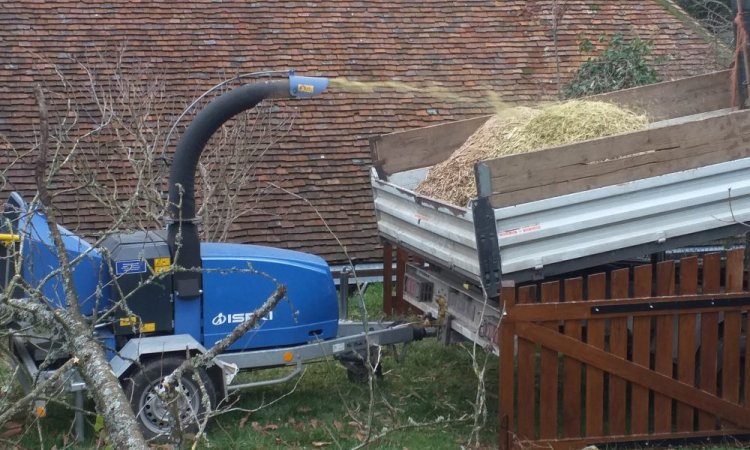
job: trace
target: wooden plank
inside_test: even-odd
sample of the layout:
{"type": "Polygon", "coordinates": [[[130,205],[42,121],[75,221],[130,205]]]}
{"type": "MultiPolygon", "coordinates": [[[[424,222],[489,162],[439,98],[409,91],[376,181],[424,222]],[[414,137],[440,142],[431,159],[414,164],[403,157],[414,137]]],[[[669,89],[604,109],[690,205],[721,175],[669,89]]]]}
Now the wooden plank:
{"type": "Polygon", "coordinates": [[[628,89],[590,97],[590,99],[611,102],[648,116],[651,121],[658,121],[726,108],[731,106],[730,69],[718,72],[628,89]]]}
{"type": "MultiPolygon", "coordinates": [[[[655,371],[672,378],[673,368],[674,315],[667,313],[656,317],[655,322],[655,371]]],[[[672,431],[672,398],[656,393],[654,397],[654,432],[656,433],[672,431]]],[[[674,261],[666,261],[656,264],[657,278],[656,295],[661,296],[673,295],[675,291],[675,268],[674,261]]]]}
{"type": "MultiPolygon", "coordinates": [[[[558,424],[558,353],[546,348],[542,348],[541,353],[540,390],[540,439],[550,439],[557,436],[558,424]]],[[[556,303],[560,301],[560,286],[558,281],[541,284],[541,303],[556,303]]],[[[551,330],[558,331],[558,321],[551,321],[542,324],[551,330]]]]}
{"type": "MultiPolygon", "coordinates": [[[[717,365],[718,343],[718,313],[702,313],[701,319],[700,364],[700,376],[699,385],[702,391],[712,394],[717,394],[717,365]]],[[[703,267],[702,286],[704,294],[718,293],[720,289],[720,270],[721,254],[716,253],[703,256],[703,267]]],[[[699,411],[699,430],[712,430],[716,428],[716,415],[703,411],[699,411]]]]}
{"type": "Polygon", "coordinates": [[[396,312],[400,315],[405,315],[407,308],[407,304],[404,298],[405,274],[406,265],[408,258],[408,254],[406,250],[398,246],[396,257],[396,293],[393,306],[396,312]]]}
{"type": "Polygon", "coordinates": [[[678,146],[689,147],[710,142],[709,136],[723,140],[730,137],[734,143],[747,132],[748,111],[734,111],[721,116],[663,128],[650,129],[565,145],[533,152],[508,155],[487,161],[493,177],[511,179],[511,175],[528,176],[530,171],[548,173],[556,169],[586,165],[591,166],[608,160],[641,154],[645,152],[672,149],[678,146]]]}
{"type": "Polygon", "coordinates": [[[610,353],[587,344],[552,331],[544,327],[529,323],[518,323],[515,328],[518,336],[538,343],[577,359],[584,363],[589,367],[594,366],[604,371],[616,374],[634,383],[649,387],[656,393],[668,398],[681,398],[692,406],[722,417],[740,427],[745,428],[750,428],[750,410],[692,387],[670,377],[618,357],[610,353]]]}
{"type": "Polygon", "coordinates": [[[723,115],[693,122],[597,139],[523,154],[511,155],[486,162],[492,174],[493,195],[491,200],[493,207],[501,207],[660,175],[750,156],[750,150],[745,144],[750,137],[750,111],[737,111],[723,115]]]}
{"type": "MultiPolygon", "coordinates": [[[[654,448],[655,442],[660,444],[666,441],[671,441],[668,448],[681,447],[681,440],[697,442],[702,438],[725,438],[726,442],[740,443],[744,441],[735,441],[734,435],[741,436],[746,434],[748,430],[734,429],[722,430],[724,431],[706,432],[681,432],[657,434],[623,435],[607,436],[594,439],[579,439],[573,438],[535,441],[526,447],[522,441],[517,448],[522,449],[532,448],[550,450],[580,450],[590,445],[597,445],[601,448],[654,448]],[[617,444],[628,444],[626,445],[615,445],[617,444]]],[[[686,448],[692,448],[688,443],[686,448]]]]}
{"type": "MultiPolygon", "coordinates": [[[[581,436],[581,398],[582,368],[580,362],[566,357],[563,361],[563,437],[576,437],[581,436]]],[[[583,297],[583,282],[582,278],[565,279],[564,286],[564,293],[565,301],[580,301],[583,297]]],[[[580,340],[582,336],[582,326],[580,320],[566,320],[564,324],[564,334],[573,339],[580,340]]]]}
{"type": "Polygon", "coordinates": [[[393,285],[392,281],[393,273],[393,269],[392,265],[393,259],[393,247],[389,242],[385,241],[383,244],[383,311],[387,317],[391,317],[393,313],[393,285]]]}
{"type": "MultiPolygon", "coordinates": [[[[635,317],[651,317],[667,314],[693,314],[701,312],[715,312],[742,309],[748,309],[746,304],[750,299],[750,294],[746,292],[739,293],[705,294],[690,296],[675,296],[640,298],[633,298],[628,306],[639,309],[627,311],[628,315],[635,317]],[[682,307],[686,301],[694,303],[701,301],[701,306],[682,307]],[[714,305],[703,305],[707,301],[713,301],[714,305]]],[[[513,317],[506,318],[510,321],[532,321],[602,319],[616,318],[622,315],[624,311],[616,310],[612,311],[605,308],[623,306],[623,299],[613,299],[609,300],[572,302],[566,302],[558,304],[539,304],[517,305],[513,307],[513,317]]]]}
{"type": "MultiPolygon", "coordinates": [[[[493,175],[493,193],[519,197],[518,192],[534,188],[541,192],[547,192],[558,195],[568,193],[559,185],[567,180],[577,186],[586,186],[588,189],[695,168],[748,156],[748,150],[743,144],[748,134],[726,133],[712,132],[718,126],[700,123],[699,127],[705,125],[704,136],[671,134],[676,131],[680,134],[686,130],[673,130],[679,126],[652,130],[653,134],[660,130],[665,135],[651,145],[647,142],[632,142],[629,152],[614,159],[575,163],[563,166],[513,173],[508,176],[493,175]],[[706,140],[705,136],[712,136],[716,141],[706,140]]],[[[622,140],[628,140],[632,134],[618,136],[622,140]]],[[[746,120],[736,126],[748,126],[750,120],[746,120]]],[[[729,122],[723,115],[716,121],[729,122]]],[[[617,146],[616,142],[608,143],[617,146]]]]}
{"type": "MultiPolygon", "coordinates": [[[[610,374],[609,383],[609,424],[608,435],[624,435],[626,430],[626,390],[627,384],[625,380],[613,374],[610,374]]],[[[619,318],[612,319],[610,323],[610,352],[624,359],[627,358],[628,331],[627,324],[627,317],[624,315],[619,318]]],[[[611,278],[610,297],[615,298],[627,298],[629,294],[629,268],[612,271],[611,278]]]]}
{"type": "Polygon", "coordinates": [[[490,116],[484,116],[476,118],[446,123],[400,132],[383,135],[371,139],[370,144],[373,164],[382,168],[386,175],[413,169],[431,166],[445,160],[467,140],[473,133],[487,121],[490,116]]]}
{"type": "MultiPolygon", "coordinates": [[[[651,318],[647,317],[635,317],[633,321],[632,362],[646,368],[650,368],[650,352],[651,318]]],[[[631,403],[631,433],[636,434],[646,434],[649,430],[649,393],[647,388],[637,384],[632,384],[631,403]]],[[[652,292],[652,265],[644,265],[634,268],[634,297],[639,298],[651,297],[652,292]]]]}
{"type": "MultiPolygon", "coordinates": [[[[604,395],[603,386],[603,371],[599,366],[587,365],[586,370],[586,436],[603,436],[603,399],[604,395]]],[[[587,339],[588,345],[600,349],[604,349],[604,320],[590,319],[587,326],[587,339]]],[[[593,300],[605,299],[606,295],[606,274],[602,273],[588,276],[588,299],[593,300]]]]}
{"type": "MultiPolygon", "coordinates": [[[[509,450],[511,435],[515,433],[514,406],[514,390],[515,382],[514,378],[515,360],[514,350],[515,335],[513,325],[509,323],[501,322],[499,337],[500,341],[499,345],[500,357],[498,400],[499,404],[498,412],[499,420],[499,442],[501,450],[509,450]]],[[[515,287],[502,287],[501,292],[501,300],[507,309],[515,304],[515,287]]]]}
{"type": "MultiPolygon", "coordinates": [[[[727,311],[724,318],[724,334],[723,339],[724,345],[722,375],[722,398],[726,399],[735,403],[739,403],[740,379],[740,344],[742,315],[740,311],[727,311]]],[[[727,292],[741,292],[743,287],[744,259],[744,249],[735,249],[727,252],[727,257],[725,271],[725,287],[727,292]]]]}
{"type": "MultiPolygon", "coordinates": [[[[536,413],[536,399],[535,390],[536,368],[536,346],[534,342],[525,339],[518,338],[518,368],[517,373],[518,395],[518,403],[517,416],[518,430],[517,434],[520,439],[535,439],[534,424],[536,413]]],[[[525,286],[518,289],[518,303],[529,303],[535,300],[535,286],[525,286]]]]}
{"type": "MultiPolygon", "coordinates": [[[[679,316],[678,329],[678,380],[692,386],[695,385],[695,367],[696,345],[696,314],[685,314],[679,316]]],[[[693,295],[697,293],[698,285],[698,257],[681,258],[680,265],[680,295],[693,295]]],[[[678,400],[676,407],[676,426],[678,432],[694,431],[694,408],[678,400]]]]}

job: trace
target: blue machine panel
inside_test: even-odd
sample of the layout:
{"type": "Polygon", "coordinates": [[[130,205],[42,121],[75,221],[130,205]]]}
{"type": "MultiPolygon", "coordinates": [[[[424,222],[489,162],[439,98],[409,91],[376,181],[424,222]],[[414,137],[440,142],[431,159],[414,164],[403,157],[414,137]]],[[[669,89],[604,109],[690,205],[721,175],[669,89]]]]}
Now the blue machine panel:
{"type": "Polygon", "coordinates": [[[117,261],[115,264],[115,274],[119,276],[127,274],[144,273],[148,272],[147,271],[147,266],[145,261],[141,260],[133,260],[129,261],[117,261]]]}
{"type": "MultiPolygon", "coordinates": [[[[289,300],[282,300],[270,314],[261,320],[259,326],[231,346],[229,350],[238,350],[288,346],[306,343],[319,339],[329,339],[337,336],[338,310],[336,292],[328,265],[322,258],[304,253],[250,245],[230,244],[205,244],[201,245],[204,272],[203,285],[204,294],[203,315],[204,346],[209,347],[229,333],[267,299],[277,286],[271,277],[286,285],[289,300]]],[[[178,300],[175,305],[177,315],[182,302],[178,300]]]]}
{"type": "MultiPolygon", "coordinates": [[[[56,249],[45,216],[39,212],[33,212],[23,216],[18,230],[22,236],[23,249],[22,276],[32,286],[41,286],[41,292],[53,304],[64,307],[68,304],[64,290],[63,281],[56,249]],[[57,269],[56,275],[47,279],[42,286],[42,280],[57,269]]],[[[102,264],[102,255],[87,242],[63,227],[58,226],[69,261],[73,261],[80,256],[80,259],[72,264],[72,278],[81,313],[85,315],[92,315],[97,308],[101,309],[110,308],[109,275],[102,264]]]]}

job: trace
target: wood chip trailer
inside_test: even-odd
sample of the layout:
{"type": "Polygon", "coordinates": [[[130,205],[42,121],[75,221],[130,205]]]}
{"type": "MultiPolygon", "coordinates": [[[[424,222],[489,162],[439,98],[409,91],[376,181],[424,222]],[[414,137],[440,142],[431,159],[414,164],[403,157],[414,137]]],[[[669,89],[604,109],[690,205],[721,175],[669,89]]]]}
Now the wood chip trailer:
{"type": "Polygon", "coordinates": [[[413,191],[431,166],[446,159],[487,120],[487,116],[379,136],[371,140],[373,163],[371,178],[378,231],[385,241],[412,255],[412,262],[397,269],[399,291],[396,295],[423,312],[449,317],[451,329],[476,342],[491,346],[501,314],[498,294],[501,281],[528,282],[745,233],[750,214],[750,111],[733,108],[730,70],[595,96],[649,116],[649,129],[476,163],[477,196],[464,208],[420,195],[413,191]]]}

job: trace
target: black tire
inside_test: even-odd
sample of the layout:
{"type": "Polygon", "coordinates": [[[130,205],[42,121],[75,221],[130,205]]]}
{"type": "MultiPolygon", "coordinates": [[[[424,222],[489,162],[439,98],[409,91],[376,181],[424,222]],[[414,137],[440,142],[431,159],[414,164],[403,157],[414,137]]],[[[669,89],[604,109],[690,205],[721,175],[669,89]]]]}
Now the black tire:
{"type": "MultiPolygon", "coordinates": [[[[154,388],[158,385],[165,376],[170,374],[181,365],[184,359],[177,356],[168,356],[164,358],[147,361],[140,366],[123,381],[123,387],[132,407],[145,438],[149,440],[159,440],[168,437],[174,423],[169,408],[158,396],[154,388]]],[[[184,394],[177,397],[183,432],[192,433],[197,431],[199,421],[203,419],[207,413],[206,406],[201,400],[201,391],[199,385],[193,377],[193,371],[187,371],[182,375],[179,384],[184,394]]],[[[211,410],[216,406],[216,387],[202,368],[198,373],[208,396],[211,410]]]]}

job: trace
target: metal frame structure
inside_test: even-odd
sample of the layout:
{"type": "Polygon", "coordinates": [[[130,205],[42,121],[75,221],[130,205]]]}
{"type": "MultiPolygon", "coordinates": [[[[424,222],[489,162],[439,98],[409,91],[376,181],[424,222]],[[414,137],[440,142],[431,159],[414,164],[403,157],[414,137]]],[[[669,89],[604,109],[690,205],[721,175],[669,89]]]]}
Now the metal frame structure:
{"type": "MultiPolygon", "coordinates": [[[[328,357],[341,358],[347,356],[355,358],[366,353],[367,346],[381,346],[405,343],[436,335],[436,330],[427,328],[416,328],[406,323],[382,322],[363,323],[344,320],[339,323],[339,335],[334,339],[317,341],[297,346],[226,353],[216,356],[216,361],[224,372],[226,384],[223,389],[225,393],[287,382],[301,374],[304,363],[328,357]],[[247,383],[231,384],[231,380],[238,371],[256,370],[294,365],[293,371],[278,378],[247,383]]],[[[171,335],[131,339],[110,362],[114,373],[119,377],[123,376],[131,366],[139,361],[143,356],[191,351],[204,354],[207,350],[190,335],[171,335]]],[[[29,392],[36,383],[50,378],[55,371],[41,369],[27,347],[28,341],[20,336],[11,334],[10,343],[13,364],[24,391],[29,392]]],[[[74,369],[61,376],[56,388],[74,394],[76,410],[76,435],[79,440],[84,439],[83,394],[87,386],[78,372],[74,369]]],[[[45,407],[45,403],[41,401],[37,406],[45,407]]]]}

